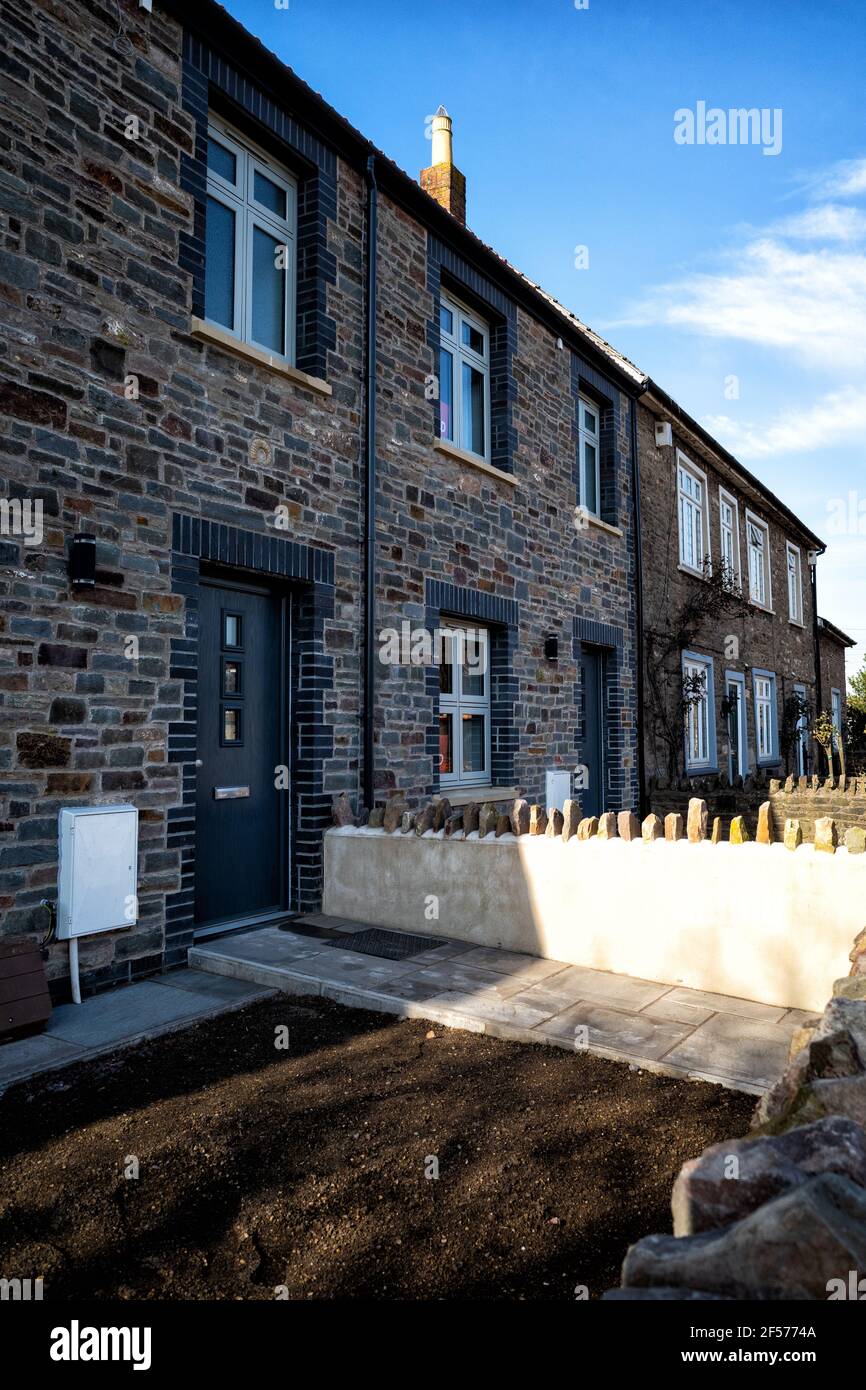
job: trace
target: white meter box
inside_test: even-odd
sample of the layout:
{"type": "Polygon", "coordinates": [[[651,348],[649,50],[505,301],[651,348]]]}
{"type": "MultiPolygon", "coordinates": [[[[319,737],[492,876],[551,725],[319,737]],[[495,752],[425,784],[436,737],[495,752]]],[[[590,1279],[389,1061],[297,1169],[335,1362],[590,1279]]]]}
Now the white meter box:
{"type": "Polygon", "coordinates": [[[566,800],[572,797],[572,775],[569,770],[549,769],[546,773],[546,809],[557,809],[562,811],[566,800]]]}
{"type": "Polygon", "coordinates": [[[130,805],[63,808],[59,814],[59,871],[57,937],[64,939],[132,926],[137,919],[138,810],[130,805]]]}

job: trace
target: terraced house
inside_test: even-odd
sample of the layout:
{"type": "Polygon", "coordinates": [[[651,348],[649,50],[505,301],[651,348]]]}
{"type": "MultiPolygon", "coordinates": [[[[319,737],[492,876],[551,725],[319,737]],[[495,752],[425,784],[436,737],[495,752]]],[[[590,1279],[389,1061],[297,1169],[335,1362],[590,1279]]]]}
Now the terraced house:
{"type": "MultiPolygon", "coordinates": [[[[398,169],[214,3],[2,0],[4,114],[0,157],[4,531],[0,577],[1,930],[41,932],[57,880],[58,811],[126,802],[138,809],[138,884],[127,925],[81,939],[82,988],[92,991],[183,962],[193,937],[315,906],[321,895],[321,839],[335,795],[347,791],[362,809],[396,796],[507,801],[518,787],[532,800],[568,794],[577,767],[585,811],[638,805],[636,435],[639,373],[472,234],[465,224],[465,182],[452,161],[450,119],[441,111],[421,183],[398,169]],[[438,633],[439,661],[424,643],[438,633]]],[[[58,994],[68,988],[64,942],[51,946],[50,974],[58,994]]]]}

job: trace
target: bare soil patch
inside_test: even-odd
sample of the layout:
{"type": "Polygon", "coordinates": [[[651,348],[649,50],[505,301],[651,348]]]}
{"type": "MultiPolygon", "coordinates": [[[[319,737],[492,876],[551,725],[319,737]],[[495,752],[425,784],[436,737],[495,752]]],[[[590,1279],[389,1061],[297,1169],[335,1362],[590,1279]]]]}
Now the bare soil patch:
{"type": "Polygon", "coordinates": [[[574,1299],[578,1285],[595,1297],[616,1283],[626,1246],[646,1233],[670,1229],[669,1191],[680,1164],[714,1141],[746,1133],[754,1100],[709,1084],[683,1082],[552,1047],[518,1044],[339,1006],[323,999],[281,996],[94,1063],[15,1087],[0,1100],[0,1276],[45,1278],[45,1298],[273,1299],[279,1285],[294,1299],[574,1299]],[[288,1027],[289,1050],[276,1048],[277,1029],[288,1027]]]}

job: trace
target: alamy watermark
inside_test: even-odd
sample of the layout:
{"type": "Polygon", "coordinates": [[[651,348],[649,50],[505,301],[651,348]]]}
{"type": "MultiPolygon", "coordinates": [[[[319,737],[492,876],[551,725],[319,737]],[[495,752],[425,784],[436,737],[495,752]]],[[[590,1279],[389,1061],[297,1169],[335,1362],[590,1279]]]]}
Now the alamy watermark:
{"type": "Polygon", "coordinates": [[[22,538],[25,546],[35,546],[41,544],[43,537],[43,499],[26,499],[0,499],[0,534],[4,537],[13,536],[22,538]]]}
{"type": "Polygon", "coordinates": [[[482,629],[429,629],[421,627],[415,628],[407,619],[398,628],[383,628],[379,634],[379,660],[383,665],[428,667],[452,663],[463,667],[470,676],[482,675],[487,671],[488,650],[487,631],[482,629]]]}
{"type": "Polygon", "coordinates": [[[782,152],[782,108],[730,108],[708,107],[705,101],[699,99],[694,110],[680,107],[674,114],[674,141],[681,145],[761,145],[763,155],[776,156],[782,152]]]}

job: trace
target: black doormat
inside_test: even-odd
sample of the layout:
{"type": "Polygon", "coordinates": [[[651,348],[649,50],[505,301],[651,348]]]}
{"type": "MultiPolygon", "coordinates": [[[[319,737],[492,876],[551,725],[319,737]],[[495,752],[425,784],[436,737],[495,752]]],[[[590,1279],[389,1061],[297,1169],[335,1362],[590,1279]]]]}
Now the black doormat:
{"type": "Polygon", "coordinates": [[[442,940],[380,929],[372,928],[367,930],[342,935],[339,941],[333,940],[327,944],[342,949],[392,960],[410,958],[441,945],[442,940]]]}

